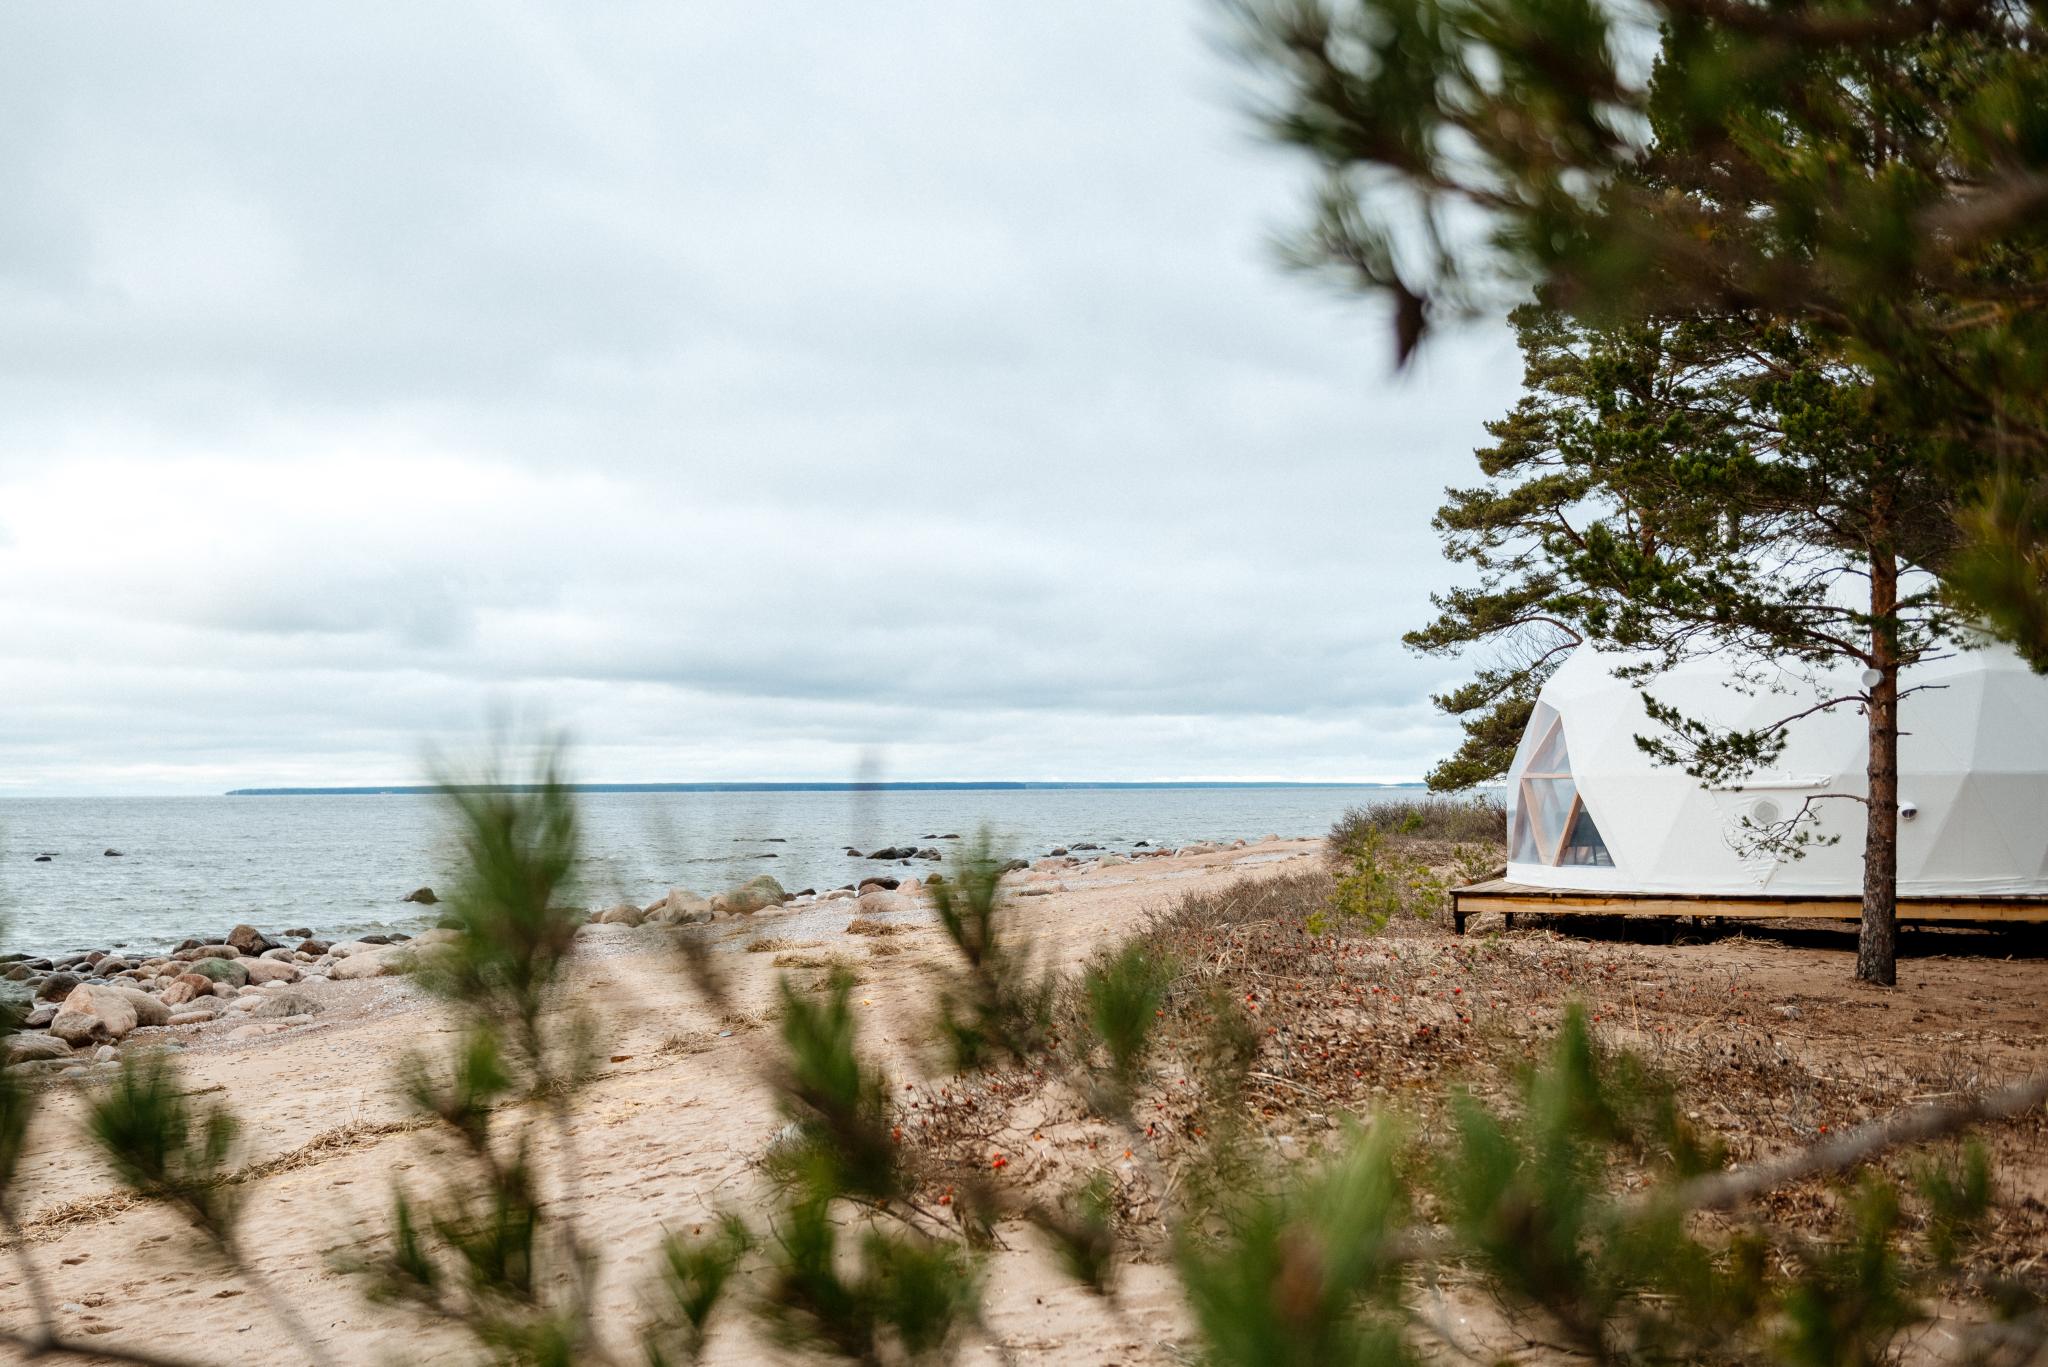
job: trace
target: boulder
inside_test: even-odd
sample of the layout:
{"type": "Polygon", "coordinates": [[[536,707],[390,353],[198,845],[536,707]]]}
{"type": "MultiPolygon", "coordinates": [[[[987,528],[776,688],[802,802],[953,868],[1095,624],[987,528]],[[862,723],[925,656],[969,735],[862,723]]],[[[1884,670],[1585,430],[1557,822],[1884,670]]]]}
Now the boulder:
{"type": "Polygon", "coordinates": [[[61,1009],[60,1002],[46,1001],[39,1004],[30,1011],[23,1020],[24,1027],[30,1029],[46,1029],[61,1009]]]}
{"type": "Polygon", "coordinates": [[[315,939],[308,939],[298,947],[301,954],[309,954],[316,957],[329,953],[332,947],[330,943],[315,939]]]}
{"type": "Polygon", "coordinates": [[[233,928],[223,942],[245,957],[256,957],[279,946],[249,924],[239,924],[233,928]]]}
{"type": "Polygon", "coordinates": [[[260,957],[266,960],[289,962],[296,958],[297,951],[291,948],[280,946],[263,952],[260,957]]]}
{"type": "Polygon", "coordinates": [[[141,1025],[163,1025],[169,1022],[169,1009],[157,998],[133,988],[84,984],[76,988],[65,1000],[50,1029],[51,1034],[74,1046],[119,1040],[141,1025]]]}
{"type": "Polygon", "coordinates": [[[258,1019],[272,1019],[296,1016],[311,1016],[323,1010],[321,1002],[304,992],[285,990],[265,994],[248,1009],[248,1015],[258,1019]]]}
{"type": "Polygon", "coordinates": [[[272,983],[295,983],[301,975],[296,965],[265,958],[240,961],[236,966],[244,967],[249,983],[260,985],[272,983]]]}
{"type": "Polygon", "coordinates": [[[918,852],[914,846],[889,846],[871,852],[867,857],[872,860],[896,860],[909,859],[917,856],[918,852]]]}
{"type": "Polygon", "coordinates": [[[857,900],[858,913],[862,915],[903,912],[913,909],[913,904],[899,893],[876,889],[865,892],[857,900]]]}
{"type": "Polygon", "coordinates": [[[220,1007],[214,998],[200,998],[181,1008],[170,1017],[169,1024],[175,1026],[202,1024],[217,1019],[220,1007]]]}
{"type": "Polygon", "coordinates": [[[425,905],[435,905],[440,901],[431,887],[423,886],[412,891],[403,898],[403,902],[425,905]]]}
{"type": "Polygon", "coordinates": [[[638,926],[648,918],[649,913],[634,903],[619,903],[599,913],[594,919],[601,924],[613,924],[629,926],[638,926]]]}
{"type": "Polygon", "coordinates": [[[779,905],[786,899],[786,894],[779,882],[769,875],[764,874],[751,879],[737,888],[712,898],[709,909],[718,914],[751,914],[766,906],[779,905]]]}
{"type": "Polygon", "coordinates": [[[926,848],[918,851],[915,857],[922,860],[937,861],[943,858],[942,852],[935,848],[926,848]]]}
{"type": "Polygon", "coordinates": [[[1003,874],[1026,871],[1031,867],[1028,861],[1021,859],[1011,859],[1004,863],[999,872],[1003,874]]]}
{"type": "Polygon", "coordinates": [[[695,891],[674,886],[665,895],[644,908],[647,919],[660,919],[664,911],[682,911],[695,910],[708,905],[707,899],[695,891]]]}
{"type": "Polygon", "coordinates": [[[46,977],[36,993],[38,1000],[60,1001],[70,993],[81,981],[77,975],[64,972],[52,972],[46,977]]]}
{"type": "Polygon", "coordinates": [[[669,926],[704,922],[716,919],[710,901],[696,895],[673,893],[644,918],[644,924],[669,926]]]}
{"type": "Polygon", "coordinates": [[[15,1034],[7,1037],[4,1047],[4,1062],[9,1065],[37,1060],[69,1058],[73,1047],[62,1038],[46,1034],[15,1034]]]}
{"type": "Polygon", "coordinates": [[[857,892],[865,893],[872,888],[878,888],[885,891],[895,891],[900,885],[900,881],[894,877],[878,876],[872,876],[859,881],[857,892]]]}
{"type": "Polygon", "coordinates": [[[343,981],[407,973],[412,969],[417,954],[408,946],[393,945],[380,947],[366,946],[335,963],[328,972],[331,979],[343,981]]]}
{"type": "MultiPolygon", "coordinates": [[[[168,1007],[179,1007],[191,1002],[201,991],[182,975],[162,988],[158,999],[168,1007]]],[[[210,995],[211,987],[210,981],[204,990],[210,995]]]]}
{"type": "Polygon", "coordinates": [[[225,982],[236,988],[244,985],[250,981],[250,969],[238,960],[223,958],[206,958],[192,962],[190,971],[213,982],[225,982]]]}
{"type": "Polygon", "coordinates": [[[307,939],[312,937],[313,933],[310,928],[294,928],[286,930],[284,934],[289,938],[307,939]]]}
{"type": "Polygon", "coordinates": [[[123,853],[120,849],[108,848],[103,851],[103,857],[113,858],[124,857],[123,853]]]}
{"type": "Polygon", "coordinates": [[[240,951],[231,945],[222,944],[200,944],[178,950],[171,957],[178,960],[193,962],[204,959],[231,959],[240,957],[240,951]]]}

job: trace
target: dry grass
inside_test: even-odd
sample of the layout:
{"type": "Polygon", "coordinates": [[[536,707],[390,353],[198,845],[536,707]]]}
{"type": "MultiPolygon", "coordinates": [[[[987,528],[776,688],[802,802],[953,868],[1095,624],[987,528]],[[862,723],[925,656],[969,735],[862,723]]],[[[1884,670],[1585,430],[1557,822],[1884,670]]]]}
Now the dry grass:
{"type": "Polygon", "coordinates": [[[795,948],[798,942],[785,937],[763,936],[751,940],[745,947],[745,953],[777,953],[795,948]]]}
{"type": "MultiPolygon", "coordinates": [[[[1926,1026],[1873,1052],[1869,1027],[1893,1009],[1848,986],[1820,994],[1805,973],[1781,971],[1738,943],[1725,955],[1571,938],[1542,931],[1456,937],[1434,919],[1401,921],[1380,936],[1309,931],[1334,882],[1320,871],[1253,880],[1183,896],[1156,914],[1137,934],[1179,967],[1160,1022],[1150,1079],[1136,1105],[1145,1144],[1173,1183],[1196,1179],[1213,1160],[1203,1137],[1230,1115],[1306,1157],[1341,1132],[1344,1119],[1400,1111],[1424,1152],[1445,1133],[1451,1098],[1463,1087],[1496,1104],[1514,1104],[1520,1072],[1548,1052],[1567,1008],[1582,1004],[1604,1046],[1631,1051],[1676,1085],[1680,1105],[1740,1163],[1771,1157],[1853,1123],[2014,1073],[2025,1042],[1994,1050],[1985,1037],[1926,1026]],[[1226,1077],[1209,1062],[1230,1037],[1250,1047],[1248,1066],[1226,1077]]],[[[1104,1129],[1050,1069],[957,1080],[910,1096],[910,1132],[944,1181],[965,1181],[999,1151],[1013,1158],[1016,1180],[1062,1182],[1130,1142],[1104,1129]]],[[[2048,1157],[2048,1117],[2034,1115],[1986,1130],[1999,1170],[2013,1177],[1980,1257],[1985,1268],[2018,1268],[2048,1243],[2048,1204],[2030,1193],[2048,1157]]],[[[1774,1194],[1763,1206],[1770,1219],[1814,1234],[1832,1227],[1839,1199],[1817,1180],[1774,1194]]],[[[1903,1180],[1913,1156],[1880,1165],[1903,1180]]]]}
{"type": "Polygon", "coordinates": [[[852,961],[834,953],[822,955],[790,952],[778,954],[771,962],[773,967],[781,969],[801,969],[812,970],[853,969],[852,961]]]}
{"type": "Polygon", "coordinates": [[[908,933],[915,927],[882,921],[866,917],[857,917],[845,927],[845,934],[880,937],[898,935],[908,933]]]}

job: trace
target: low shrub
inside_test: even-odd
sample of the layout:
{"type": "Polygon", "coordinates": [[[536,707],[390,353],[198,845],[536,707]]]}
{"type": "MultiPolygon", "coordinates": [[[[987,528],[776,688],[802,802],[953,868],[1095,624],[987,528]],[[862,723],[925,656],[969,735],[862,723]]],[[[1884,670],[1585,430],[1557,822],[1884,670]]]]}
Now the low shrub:
{"type": "Polygon", "coordinates": [[[1349,864],[1369,836],[1376,833],[1380,838],[1504,845],[1506,840],[1506,807],[1502,798],[1482,795],[1469,798],[1428,797],[1385,802],[1349,808],[1332,826],[1328,839],[1328,855],[1334,863],[1349,864]]]}

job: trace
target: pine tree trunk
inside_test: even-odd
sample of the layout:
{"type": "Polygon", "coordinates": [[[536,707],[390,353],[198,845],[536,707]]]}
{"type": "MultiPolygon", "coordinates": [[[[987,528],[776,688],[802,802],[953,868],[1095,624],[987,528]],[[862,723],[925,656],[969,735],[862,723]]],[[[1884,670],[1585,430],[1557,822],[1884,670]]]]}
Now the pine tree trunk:
{"type": "Polygon", "coordinates": [[[1898,801],[1898,643],[1891,619],[1897,608],[1897,561],[1887,546],[1871,554],[1872,669],[1880,676],[1868,695],[1867,821],[1864,854],[1864,879],[1856,973],[1857,979],[1885,986],[1895,985],[1898,801]]]}

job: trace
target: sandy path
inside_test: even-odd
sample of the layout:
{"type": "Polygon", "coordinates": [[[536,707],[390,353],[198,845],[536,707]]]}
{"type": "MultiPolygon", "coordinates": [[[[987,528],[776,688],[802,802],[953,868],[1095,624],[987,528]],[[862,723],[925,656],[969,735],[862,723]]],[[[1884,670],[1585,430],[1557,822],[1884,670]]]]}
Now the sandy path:
{"type": "MultiPolygon", "coordinates": [[[[342,1360],[430,1362],[467,1357],[464,1343],[423,1329],[411,1315],[365,1303],[353,1282],[327,1266],[333,1252],[357,1247],[381,1225],[393,1179],[423,1185],[442,1149],[432,1130],[411,1127],[389,1084],[395,1060],[409,1046],[430,1050],[449,1028],[444,1010],[400,979],[310,985],[328,1006],[317,1024],[273,1037],[228,1044],[214,1030],[142,1032],[194,1041],[181,1057],[192,1093],[226,1099],[245,1124],[244,1161],[271,1169],[246,1186],[246,1241],[258,1265],[342,1360]]],[[[775,1046],[772,1029],[722,1030],[698,1002],[655,932],[596,925],[585,931],[574,982],[607,1023],[611,1065],[580,1098],[571,1133],[585,1172],[573,1201],[607,1253],[601,1296],[604,1320],[630,1324],[661,1233],[749,1198],[753,1164],[780,1123],[759,1073],[775,1046]]],[[[63,1305],[62,1331],[211,1362],[290,1361],[296,1357],[255,1298],[219,1272],[174,1215],[122,1199],[81,1137],[77,1086],[52,1083],[18,1186],[36,1260],[63,1305]]],[[[741,952],[757,934],[809,942],[862,964],[863,1045],[900,1079],[923,1075],[916,1048],[929,1012],[929,966],[944,948],[926,909],[894,916],[925,927],[890,939],[905,952],[871,960],[844,930],[853,908],[842,901],[709,927],[742,1006],[758,1012],[773,999],[772,955],[741,952]]],[[[1132,1317],[1117,1324],[1016,1239],[990,1270],[990,1325],[1019,1361],[1112,1362],[1156,1360],[1181,1323],[1168,1278],[1156,1268],[1134,1267],[1127,1282],[1132,1317]]],[[[1320,851],[1314,842],[1278,841],[1212,855],[1139,861],[1108,869],[1019,876],[1018,914],[1053,963],[1072,964],[1178,891],[1301,866],[1320,851]]],[[[29,1320],[17,1265],[0,1265],[0,1323],[27,1328],[29,1320]]],[[[716,1361],[757,1361],[763,1349],[730,1318],[716,1361]]]]}

